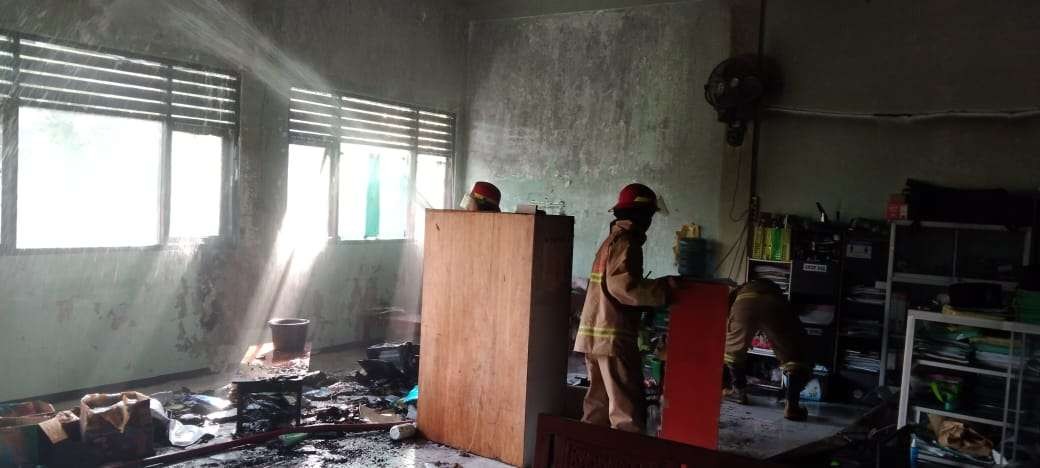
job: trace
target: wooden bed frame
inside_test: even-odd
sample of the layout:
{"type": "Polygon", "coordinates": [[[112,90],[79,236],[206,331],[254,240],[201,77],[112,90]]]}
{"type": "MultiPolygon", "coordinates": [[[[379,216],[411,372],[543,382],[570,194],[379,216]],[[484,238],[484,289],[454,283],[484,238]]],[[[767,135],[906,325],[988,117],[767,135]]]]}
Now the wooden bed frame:
{"type": "Polygon", "coordinates": [[[666,440],[588,424],[560,417],[543,414],[538,418],[534,468],[722,468],[779,468],[787,466],[761,460],[757,460],[666,440]]]}

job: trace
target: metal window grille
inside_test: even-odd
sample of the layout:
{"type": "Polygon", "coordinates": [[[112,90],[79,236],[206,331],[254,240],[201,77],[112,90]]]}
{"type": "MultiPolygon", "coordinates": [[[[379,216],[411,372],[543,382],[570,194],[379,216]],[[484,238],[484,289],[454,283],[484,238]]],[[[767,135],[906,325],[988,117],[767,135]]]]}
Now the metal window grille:
{"type": "MultiPolygon", "coordinates": [[[[405,150],[410,152],[409,196],[414,200],[416,193],[416,164],[418,154],[446,157],[450,169],[455,151],[456,118],[453,114],[412,105],[373,99],[357,95],[292,88],[290,96],[289,123],[289,143],[324,147],[331,162],[329,213],[329,236],[339,237],[339,183],[340,144],[357,144],[405,150]]],[[[409,203],[408,213],[402,213],[407,220],[406,237],[415,232],[414,219],[415,203],[409,203]]],[[[449,168],[444,195],[449,196],[453,178],[449,168]]]]}
{"type": "Polygon", "coordinates": [[[3,120],[4,154],[2,228],[0,232],[0,252],[15,249],[16,208],[13,201],[17,192],[17,110],[21,105],[163,121],[166,125],[163,146],[160,244],[167,242],[169,231],[169,180],[171,131],[180,131],[218,135],[224,138],[220,235],[233,233],[235,173],[239,116],[240,77],[234,72],[187,63],[155,58],[15,32],[0,31],[0,114],[3,120]]]}
{"type": "Polygon", "coordinates": [[[11,36],[5,35],[0,35],[0,102],[8,98],[12,95],[14,87],[15,69],[14,42],[11,36]]]}
{"type": "Polygon", "coordinates": [[[414,153],[437,155],[452,157],[454,152],[456,118],[450,114],[409,105],[387,102],[359,96],[292,88],[290,98],[289,137],[290,143],[325,145],[330,142],[341,142],[410,150],[414,153]]]}
{"type": "Polygon", "coordinates": [[[205,127],[232,128],[238,124],[239,79],[233,73],[191,65],[186,65],[71,44],[66,42],[17,34],[2,34],[0,38],[0,96],[14,98],[24,104],[150,119],[169,119],[173,122],[205,127]]]}

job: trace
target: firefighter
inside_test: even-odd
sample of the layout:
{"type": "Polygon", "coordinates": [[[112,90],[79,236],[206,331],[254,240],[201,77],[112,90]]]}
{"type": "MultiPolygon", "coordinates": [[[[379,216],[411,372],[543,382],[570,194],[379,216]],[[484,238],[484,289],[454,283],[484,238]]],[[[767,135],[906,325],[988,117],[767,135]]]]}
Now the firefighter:
{"type": "Polygon", "coordinates": [[[499,202],[500,204],[501,194],[498,188],[494,185],[488,182],[478,181],[474,185],[470,192],[464,198],[460,207],[468,211],[493,212],[500,212],[499,202]]]}
{"type": "Polygon", "coordinates": [[[806,421],[808,411],[799,405],[799,395],[811,377],[812,366],[807,362],[804,348],[805,336],[804,329],[779,286],[769,280],[755,279],[732,291],[730,298],[730,313],[728,318],[724,360],[730,375],[730,387],[723,391],[724,397],[741,404],[748,404],[746,370],[747,350],[758,330],[764,332],[772,344],[772,348],[788,380],[784,418],[795,421],[806,421]]]}
{"type": "Polygon", "coordinates": [[[612,209],[615,219],[610,225],[610,232],[597,251],[590,275],[588,290],[582,312],[574,350],[585,354],[590,384],[583,406],[583,422],[631,432],[643,432],[645,425],[645,408],[642,365],[637,343],[641,312],[648,308],[666,305],[673,282],[672,278],[644,279],[643,274],[643,245],[654,215],[660,208],[657,195],[644,184],[630,184],[621,190],[617,203],[612,209]]]}

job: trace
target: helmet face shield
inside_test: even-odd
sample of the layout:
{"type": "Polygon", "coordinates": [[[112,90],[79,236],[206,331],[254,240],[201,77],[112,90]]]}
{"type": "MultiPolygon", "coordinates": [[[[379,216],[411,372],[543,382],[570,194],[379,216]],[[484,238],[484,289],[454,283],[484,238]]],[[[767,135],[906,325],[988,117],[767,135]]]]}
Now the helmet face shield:
{"type": "Polygon", "coordinates": [[[459,205],[459,208],[464,209],[469,209],[469,208],[473,202],[473,200],[470,194],[471,193],[466,193],[462,198],[459,205]]]}
{"type": "Polygon", "coordinates": [[[494,212],[500,212],[500,209],[496,201],[487,198],[479,194],[470,192],[463,196],[459,206],[461,209],[469,211],[494,212]]]}

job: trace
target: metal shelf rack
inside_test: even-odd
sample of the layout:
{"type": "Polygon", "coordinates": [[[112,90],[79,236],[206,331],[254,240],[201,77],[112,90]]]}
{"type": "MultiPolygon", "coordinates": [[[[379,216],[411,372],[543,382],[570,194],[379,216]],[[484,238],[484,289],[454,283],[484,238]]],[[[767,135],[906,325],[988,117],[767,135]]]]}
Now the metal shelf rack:
{"type": "MultiPolygon", "coordinates": [[[[893,345],[893,341],[902,341],[904,345],[910,341],[900,340],[892,335],[894,315],[893,304],[893,284],[905,284],[943,287],[962,282],[979,282],[1000,284],[1005,291],[1012,291],[1018,286],[1016,282],[958,276],[957,265],[959,256],[958,247],[959,233],[963,231],[981,231],[1008,232],[1007,226],[997,225],[924,221],[898,220],[890,222],[887,290],[885,300],[880,359],[881,363],[878,385],[884,387],[888,382],[889,363],[893,354],[903,353],[903,349],[893,345]],[[954,234],[952,257],[952,275],[943,275],[920,274],[896,271],[896,257],[898,234],[901,228],[915,227],[944,230],[953,230],[954,234]]],[[[1031,228],[1020,228],[1023,234],[1022,265],[1029,265],[1032,232],[1031,228]]],[[[894,361],[899,362],[898,356],[894,361]]]]}
{"type": "Polygon", "coordinates": [[[903,357],[898,418],[897,423],[899,427],[918,422],[923,414],[932,414],[1000,428],[1002,436],[998,449],[1005,458],[1012,460],[1017,456],[1019,435],[1024,432],[1040,433],[1040,429],[1032,427],[1023,427],[1024,411],[1022,407],[1023,382],[1031,379],[1026,377],[1025,371],[1030,353],[1040,336],[1040,325],[968,317],[952,316],[928,311],[910,310],[907,317],[906,338],[909,348],[903,357]],[[1001,378],[1005,380],[1004,402],[1001,420],[981,417],[954,411],[948,411],[911,403],[910,383],[912,370],[915,365],[942,368],[967,373],[1001,378]],[[931,322],[949,325],[967,326],[1010,333],[1009,361],[1006,368],[1001,370],[978,366],[948,363],[931,359],[914,358],[913,345],[918,322],[931,322]],[[913,417],[907,418],[912,411],[913,417]]]}

